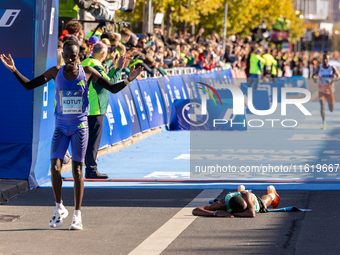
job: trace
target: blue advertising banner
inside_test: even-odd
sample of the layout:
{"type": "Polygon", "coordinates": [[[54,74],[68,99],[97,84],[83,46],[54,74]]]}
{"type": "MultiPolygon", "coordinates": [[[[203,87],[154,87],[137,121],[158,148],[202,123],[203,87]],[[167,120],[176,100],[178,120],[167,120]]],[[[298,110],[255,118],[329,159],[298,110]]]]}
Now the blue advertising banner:
{"type": "Polygon", "coordinates": [[[194,99],[194,96],[191,85],[190,84],[190,80],[189,75],[183,75],[181,76],[183,80],[183,84],[184,83],[186,89],[188,98],[190,99],[194,99]]]}
{"type": "MultiPolygon", "coordinates": [[[[269,95],[267,90],[257,90],[253,89],[252,91],[253,93],[252,97],[252,101],[253,105],[256,110],[268,110],[270,107],[269,99],[269,95]]],[[[248,88],[247,84],[244,84],[244,83],[240,85],[240,88],[245,96],[245,101],[246,113],[248,114],[252,114],[249,109],[248,102],[248,88]]]]}
{"type": "Polygon", "coordinates": [[[139,122],[135,104],[130,91],[129,87],[128,86],[124,88],[120,93],[122,93],[123,97],[124,97],[126,106],[127,106],[131,121],[131,135],[135,135],[141,132],[141,130],[139,122]]]}
{"type": "Polygon", "coordinates": [[[225,69],[217,72],[220,74],[221,81],[225,84],[230,84],[230,85],[234,84],[232,78],[233,80],[232,74],[230,69],[225,69]]]}
{"type": "MultiPolygon", "coordinates": [[[[119,134],[121,139],[119,140],[125,140],[132,136],[132,119],[131,121],[129,110],[124,98],[123,94],[121,93],[114,94],[110,93],[110,97],[114,100],[111,100],[114,102],[111,106],[115,116],[117,116],[117,122],[115,123],[118,128],[118,130],[116,134],[118,133],[119,134]]],[[[114,137],[115,133],[113,133],[114,137]]],[[[111,144],[113,144],[112,142],[111,140],[111,144]]]]}
{"type": "MultiPolygon", "coordinates": [[[[33,179],[35,179],[38,186],[50,180],[50,176],[49,168],[50,164],[50,151],[52,138],[54,130],[55,118],[54,113],[55,83],[53,79],[52,79],[42,87],[36,88],[34,92],[33,143],[33,156],[30,177],[30,187],[34,186],[33,179]]],[[[34,50],[34,78],[40,75],[50,68],[57,65],[57,51],[58,29],[58,0],[36,0],[36,6],[34,50]]]]}
{"type": "Polygon", "coordinates": [[[164,81],[168,87],[169,83],[174,99],[189,99],[187,91],[182,78],[180,75],[175,75],[177,76],[171,76],[169,77],[170,81],[171,82],[169,82],[165,80],[164,81]]]}
{"type": "MultiPolygon", "coordinates": [[[[281,87],[288,88],[303,88],[307,89],[307,85],[306,78],[299,76],[295,76],[291,77],[281,77],[276,79],[275,82],[276,83],[280,83],[281,85],[281,87]]],[[[298,96],[301,94],[299,93],[287,93],[287,95],[292,96],[298,96]]],[[[280,101],[281,103],[281,98],[280,101]]]]}
{"type": "MultiPolygon", "coordinates": [[[[33,56],[33,44],[34,30],[35,22],[34,24],[35,6],[35,0],[0,0],[0,29],[1,35],[0,40],[1,50],[2,54],[11,54],[13,58],[27,58],[31,59],[33,56]]],[[[30,66],[26,67],[32,72],[30,66]]]]}
{"type": "Polygon", "coordinates": [[[274,82],[276,83],[260,83],[258,86],[258,90],[263,90],[268,91],[269,100],[270,104],[271,105],[273,101],[273,88],[277,88],[277,102],[280,103],[281,101],[281,93],[282,83],[278,83],[274,82]]]}
{"type": "Polygon", "coordinates": [[[101,148],[108,145],[112,145],[122,141],[121,130],[122,126],[123,128],[127,125],[127,121],[125,117],[124,119],[125,114],[121,115],[119,111],[120,109],[117,99],[115,98],[115,94],[110,93],[109,100],[109,102],[106,115],[105,117],[101,140],[100,144],[100,148],[101,148]]]}
{"type": "Polygon", "coordinates": [[[247,130],[246,115],[233,115],[232,112],[233,103],[232,99],[223,99],[222,105],[215,105],[214,100],[207,100],[207,113],[202,115],[202,104],[201,100],[174,100],[174,109],[171,117],[170,130],[204,130],[208,131],[215,130],[227,131],[236,130],[247,130]]]}
{"type": "Polygon", "coordinates": [[[157,101],[157,98],[155,93],[156,92],[151,89],[149,85],[148,80],[140,80],[142,81],[138,81],[139,87],[140,90],[143,98],[144,104],[146,107],[147,114],[150,127],[151,128],[155,128],[157,127],[165,124],[164,115],[162,108],[159,103],[159,97],[157,101]]]}
{"type": "Polygon", "coordinates": [[[100,144],[100,148],[104,147],[108,145],[113,145],[132,136],[132,122],[130,116],[129,110],[125,100],[125,96],[121,93],[113,94],[109,92],[109,102],[103,129],[102,136],[100,144]]]}
{"type": "Polygon", "coordinates": [[[166,109],[164,105],[163,97],[160,90],[157,79],[153,78],[149,78],[148,81],[149,86],[154,95],[156,99],[157,106],[157,110],[158,114],[163,114],[163,122],[161,125],[169,124],[168,123],[166,117],[166,109]]]}
{"type": "MultiPolygon", "coordinates": [[[[6,55],[11,54],[15,63],[16,68],[28,79],[33,79],[33,62],[32,58],[34,27],[34,5],[35,1],[24,1],[2,0],[0,3],[0,41],[1,53],[6,55]],[[18,37],[20,34],[20,40],[18,37]]],[[[21,85],[10,71],[0,62],[1,87],[0,100],[1,117],[5,120],[0,127],[1,134],[7,134],[0,137],[0,144],[4,143],[21,144],[28,144],[32,143],[33,91],[28,91],[21,85]]],[[[6,179],[6,176],[1,177],[6,179]]],[[[26,177],[28,176],[28,171],[26,177]]]]}
{"type": "Polygon", "coordinates": [[[204,79],[202,78],[202,74],[192,74],[194,75],[189,75],[190,83],[192,91],[193,91],[194,99],[198,99],[202,98],[202,95],[207,94],[202,90],[198,88],[200,88],[205,87],[199,82],[206,83],[208,82],[206,78],[204,79]]]}
{"type": "MultiPolygon", "coordinates": [[[[0,178],[19,179],[28,179],[32,160],[32,135],[33,127],[32,123],[33,113],[33,104],[34,90],[26,91],[6,67],[1,62],[0,67],[0,74],[2,78],[2,90],[0,96],[0,103],[1,115],[4,121],[0,127],[0,132],[3,134],[0,139],[0,178]]],[[[2,54],[11,54],[15,63],[16,68],[28,79],[33,79],[34,66],[33,61],[34,30],[35,26],[34,20],[35,14],[35,0],[29,0],[23,1],[3,0],[0,3],[0,42],[2,54]]]]}
{"type": "Polygon", "coordinates": [[[129,88],[135,104],[140,126],[141,131],[143,132],[150,129],[149,121],[148,120],[145,106],[143,102],[142,95],[139,89],[138,83],[135,79],[129,86],[129,88]]]}
{"type": "Polygon", "coordinates": [[[169,125],[170,121],[171,112],[173,104],[173,100],[171,99],[172,93],[171,88],[170,90],[170,85],[168,85],[169,87],[166,86],[164,82],[165,78],[161,77],[157,79],[157,80],[160,92],[161,93],[164,105],[165,113],[165,123],[169,125]]]}
{"type": "Polygon", "coordinates": [[[217,88],[218,88],[221,83],[220,77],[217,71],[213,71],[213,72],[206,73],[205,76],[208,82],[208,84],[212,85],[212,87],[217,88]]]}

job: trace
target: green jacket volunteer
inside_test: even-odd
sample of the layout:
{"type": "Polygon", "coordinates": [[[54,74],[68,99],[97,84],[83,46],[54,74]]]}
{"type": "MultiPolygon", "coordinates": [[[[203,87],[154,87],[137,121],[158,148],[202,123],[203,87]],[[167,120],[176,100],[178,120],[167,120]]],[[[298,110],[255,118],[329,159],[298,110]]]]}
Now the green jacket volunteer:
{"type": "MultiPolygon", "coordinates": [[[[93,179],[105,179],[109,176],[98,172],[97,167],[96,161],[102,133],[104,123],[105,115],[107,111],[109,100],[109,91],[100,87],[99,85],[92,81],[89,86],[89,96],[88,94],[90,108],[88,117],[89,133],[89,138],[88,145],[85,158],[85,177],[93,179]]],[[[106,59],[107,53],[107,46],[100,42],[95,44],[93,48],[93,55],[85,60],[80,64],[83,66],[90,66],[97,70],[105,79],[109,80],[113,83],[116,83],[119,79],[121,75],[121,69],[115,69],[111,71],[109,75],[105,72],[102,62],[106,59]]]]}
{"type": "Polygon", "coordinates": [[[255,53],[252,53],[250,57],[250,67],[249,74],[254,74],[261,75],[262,73],[263,68],[265,63],[265,61],[259,54],[255,53]]]}
{"type": "MultiPolygon", "coordinates": [[[[89,100],[90,106],[89,115],[93,115],[106,114],[109,100],[109,91],[104,89],[94,82],[92,80],[89,87],[89,100]]],[[[97,70],[102,76],[113,83],[116,83],[119,79],[121,75],[122,70],[118,69],[114,69],[108,74],[106,73],[102,64],[99,60],[91,56],[83,61],[81,64],[83,66],[90,66],[97,70]]]]}

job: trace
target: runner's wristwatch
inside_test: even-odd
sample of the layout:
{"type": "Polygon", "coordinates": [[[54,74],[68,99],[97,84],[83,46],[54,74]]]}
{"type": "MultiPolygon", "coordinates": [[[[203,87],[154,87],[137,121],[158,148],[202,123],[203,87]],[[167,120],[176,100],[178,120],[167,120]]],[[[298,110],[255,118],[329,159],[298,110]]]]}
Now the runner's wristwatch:
{"type": "Polygon", "coordinates": [[[129,82],[127,77],[126,80],[125,78],[123,82],[126,84],[124,85],[130,85],[131,84],[130,80],[129,82]]]}

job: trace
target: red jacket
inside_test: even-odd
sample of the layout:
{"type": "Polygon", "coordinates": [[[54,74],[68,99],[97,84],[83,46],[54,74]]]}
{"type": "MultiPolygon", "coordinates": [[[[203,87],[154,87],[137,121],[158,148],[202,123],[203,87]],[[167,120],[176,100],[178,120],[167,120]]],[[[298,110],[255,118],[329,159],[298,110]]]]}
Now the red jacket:
{"type": "Polygon", "coordinates": [[[216,66],[214,65],[216,64],[212,63],[209,65],[205,63],[204,65],[203,63],[203,68],[207,70],[210,70],[214,68],[216,66]]]}

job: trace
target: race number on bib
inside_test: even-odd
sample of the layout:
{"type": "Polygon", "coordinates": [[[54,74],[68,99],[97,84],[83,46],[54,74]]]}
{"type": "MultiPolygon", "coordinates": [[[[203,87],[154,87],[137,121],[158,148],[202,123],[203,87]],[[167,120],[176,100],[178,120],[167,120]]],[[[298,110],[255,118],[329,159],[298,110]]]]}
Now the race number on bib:
{"type": "Polygon", "coordinates": [[[69,91],[62,91],[62,110],[63,114],[77,114],[82,113],[83,99],[83,92],[81,91],[73,91],[67,90],[69,91]]]}
{"type": "Polygon", "coordinates": [[[332,77],[322,77],[322,84],[325,85],[330,85],[334,82],[333,81],[332,77]]]}

